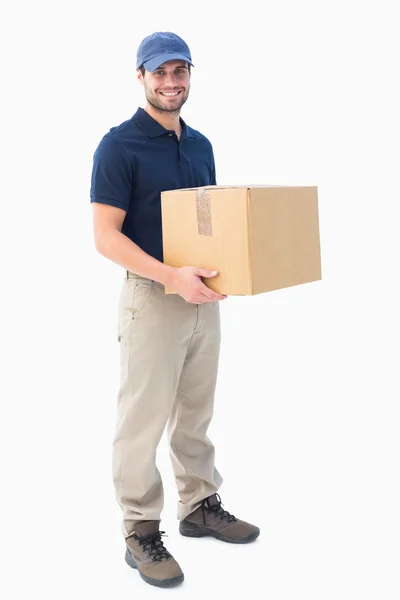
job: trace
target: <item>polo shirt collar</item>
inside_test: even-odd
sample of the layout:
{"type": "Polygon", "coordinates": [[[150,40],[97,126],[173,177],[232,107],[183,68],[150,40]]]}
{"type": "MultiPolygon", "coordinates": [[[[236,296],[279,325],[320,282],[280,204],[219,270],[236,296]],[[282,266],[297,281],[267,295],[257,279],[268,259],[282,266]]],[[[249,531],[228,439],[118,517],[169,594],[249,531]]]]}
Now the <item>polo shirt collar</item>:
{"type": "MultiPolygon", "coordinates": [[[[168,133],[168,130],[160,124],[146,112],[143,108],[139,107],[137,111],[132,118],[139,128],[151,138],[156,137],[162,136],[168,133]]],[[[196,138],[197,136],[193,130],[180,118],[180,122],[182,127],[182,138],[187,137],[192,138],[196,138]]]]}

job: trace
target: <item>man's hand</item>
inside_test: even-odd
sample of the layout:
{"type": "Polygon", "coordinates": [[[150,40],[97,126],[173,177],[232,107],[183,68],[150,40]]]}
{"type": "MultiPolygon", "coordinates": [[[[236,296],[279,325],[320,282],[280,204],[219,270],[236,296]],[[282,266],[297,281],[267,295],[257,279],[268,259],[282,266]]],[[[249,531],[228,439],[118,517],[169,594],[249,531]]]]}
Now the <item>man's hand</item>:
{"type": "Polygon", "coordinates": [[[214,277],[219,273],[216,271],[211,271],[194,267],[187,266],[187,267],[176,268],[172,282],[173,289],[183,298],[189,303],[202,304],[208,302],[212,302],[225,299],[227,296],[216,293],[203,283],[201,277],[209,278],[214,277]]]}

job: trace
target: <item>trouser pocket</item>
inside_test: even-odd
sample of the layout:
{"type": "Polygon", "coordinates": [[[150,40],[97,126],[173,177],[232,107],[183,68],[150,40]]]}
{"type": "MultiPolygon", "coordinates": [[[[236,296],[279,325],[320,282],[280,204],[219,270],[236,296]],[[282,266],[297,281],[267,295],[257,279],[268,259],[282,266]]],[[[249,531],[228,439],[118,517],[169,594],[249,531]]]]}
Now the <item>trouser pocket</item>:
{"type": "Polygon", "coordinates": [[[129,334],[130,328],[132,321],[140,315],[148,303],[154,282],[143,278],[138,279],[134,278],[125,279],[120,293],[117,330],[117,338],[119,342],[125,335],[129,334]]]}

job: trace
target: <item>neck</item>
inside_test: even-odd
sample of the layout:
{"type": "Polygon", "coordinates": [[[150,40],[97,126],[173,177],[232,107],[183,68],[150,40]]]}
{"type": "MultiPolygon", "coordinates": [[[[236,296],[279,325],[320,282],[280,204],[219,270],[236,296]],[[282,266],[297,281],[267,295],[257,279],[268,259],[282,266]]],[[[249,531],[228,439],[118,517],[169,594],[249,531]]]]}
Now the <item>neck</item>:
{"type": "Polygon", "coordinates": [[[179,118],[180,118],[180,111],[175,112],[173,113],[164,111],[160,111],[156,109],[147,102],[144,110],[154,119],[161,125],[166,129],[175,131],[178,137],[180,136],[182,129],[179,118]]]}

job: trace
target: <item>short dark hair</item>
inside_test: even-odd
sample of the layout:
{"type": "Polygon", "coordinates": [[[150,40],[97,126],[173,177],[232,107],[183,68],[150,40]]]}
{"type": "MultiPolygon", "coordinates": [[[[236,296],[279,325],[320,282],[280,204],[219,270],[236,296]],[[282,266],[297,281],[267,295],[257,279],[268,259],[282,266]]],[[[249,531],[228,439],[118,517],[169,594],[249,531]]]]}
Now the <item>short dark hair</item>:
{"type": "MultiPolygon", "coordinates": [[[[146,70],[144,66],[141,66],[139,69],[143,77],[144,77],[146,70]]],[[[189,74],[191,74],[191,65],[189,64],[187,64],[189,74]]]]}

